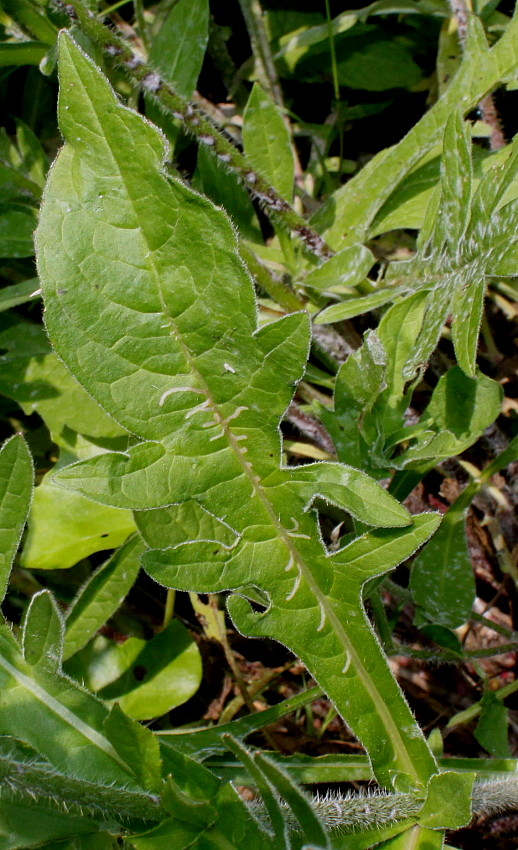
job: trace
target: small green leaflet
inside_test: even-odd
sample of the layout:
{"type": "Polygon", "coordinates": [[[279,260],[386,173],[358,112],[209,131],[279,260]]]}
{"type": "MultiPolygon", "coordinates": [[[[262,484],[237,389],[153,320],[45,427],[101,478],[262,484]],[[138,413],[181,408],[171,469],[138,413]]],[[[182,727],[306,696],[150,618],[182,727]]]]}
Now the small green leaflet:
{"type": "Polygon", "coordinates": [[[195,88],[202,65],[208,39],[209,12],[208,0],[179,0],[172,7],[153,40],[148,60],[165,78],[173,83],[178,94],[190,99],[195,88]]]}
{"type": "Polygon", "coordinates": [[[64,640],[64,659],[68,658],[83,647],[94,634],[106,623],[119,607],[135,581],[140,567],[139,557],[145,547],[136,535],[119,549],[100,567],[92,575],[77,593],[66,613],[66,628],[64,640]]]}
{"type": "Polygon", "coordinates": [[[294,163],[289,134],[279,110],[257,82],[253,88],[243,116],[243,142],[245,154],[254,168],[273,185],[282,197],[291,202],[293,193],[294,163]]]}
{"type": "Polygon", "coordinates": [[[32,459],[25,441],[21,435],[16,435],[5,442],[0,450],[0,604],[3,600],[9,579],[12,564],[27,517],[31,501],[33,489],[33,470],[32,459]]]}

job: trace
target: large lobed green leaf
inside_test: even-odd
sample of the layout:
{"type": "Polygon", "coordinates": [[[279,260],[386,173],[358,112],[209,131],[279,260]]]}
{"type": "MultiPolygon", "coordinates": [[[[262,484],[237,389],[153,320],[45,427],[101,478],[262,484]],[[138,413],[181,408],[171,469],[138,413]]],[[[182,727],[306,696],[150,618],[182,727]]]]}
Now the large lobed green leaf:
{"type": "Polygon", "coordinates": [[[61,485],[107,505],[131,509],[151,551],[144,556],[145,569],[163,585],[202,592],[235,590],[228,607],[237,627],[247,634],[272,636],[298,653],[368,750],[378,780],[386,785],[425,785],[437,766],[390,672],[360,603],[364,581],[390,569],[418,548],[438,525],[434,514],[413,517],[366,474],[337,463],[317,463],[293,469],[280,467],[279,422],[303,373],[309,344],[308,316],[295,313],[258,330],[253,289],[238,256],[234,233],[224,213],[164,173],[164,137],[138,115],[120,105],[102,74],[66,34],[61,36],[59,122],[66,142],[50,173],[37,236],[39,268],[45,299],[47,328],[57,351],[83,386],[119,423],[142,441],[123,453],[109,453],[63,469],[54,477],[61,485]],[[309,509],[318,495],[376,528],[330,556],[321,542],[316,513],[309,509]],[[187,522],[184,540],[167,536],[167,524],[185,502],[197,503],[193,524],[187,522]],[[255,613],[245,597],[251,586],[262,591],[267,610],[255,613]]]}

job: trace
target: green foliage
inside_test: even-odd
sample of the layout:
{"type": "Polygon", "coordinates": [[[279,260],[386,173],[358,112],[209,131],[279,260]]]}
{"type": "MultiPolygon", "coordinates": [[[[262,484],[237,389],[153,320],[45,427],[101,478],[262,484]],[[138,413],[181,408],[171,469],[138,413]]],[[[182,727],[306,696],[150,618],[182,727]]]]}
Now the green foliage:
{"type": "Polygon", "coordinates": [[[150,62],[168,79],[174,82],[179,93],[187,97],[191,96],[197,82],[207,45],[209,12],[207,0],[180,0],[170,10],[155,36],[149,54],[150,62]]]}
{"type": "Polygon", "coordinates": [[[4,598],[14,557],[18,546],[29,509],[32,496],[33,480],[32,460],[22,436],[17,435],[2,445],[0,453],[0,600],[4,598]]]}
{"type": "Polygon", "coordinates": [[[69,40],[61,40],[61,122],[67,143],[52,170],[38,229],[39,269],[45,294],[47,329],[62,357],[85,386],[122,424],[144,440],[125,454],[107,454],[64,468],[55,478],[64,486],[106,504],[139,512],[193,499],[204,509],[232,528],[237,539],[231,549],[192,537],[174,548],[147,552],[142,561],[150,575],[169,587],[210,592],[254,586],[266,592],[270,607],[258,616],[240,596],[231,597],[228,610],[242,632],[279,638],[304,660],[370,750],[379,780],[389,785],[408,774],[413,782],[425,782],[434,764],[386,666],[360,608],[360,593],[365,579],[384,572],[417,549],[438,523],[432,514],[411,520],[405,510],[361,472],[334,464],[315,464],[299,470],[279,468],[278,421],[302,372],[308,344],[306,316],[293,315],[257,331],[253,292],[239,262],[232,232],[222,214],[161,173],[163,141],[154,130],[118,105],[102,76],[69,40]],[[391,530],[370,532],[330,557],[323,549],[314,513],[306,511],[317,495],[332,501],[363,522],[391,530]],[[82,274],[101,220],[100,237],[111,229],[110,262],[97,267],[97,289],[82,274]],[[84,238],[76,242],[77,256],[64,255],[50,235],[63,226],[63,212],[69,209],[84,238]],[[131,160],[114,157],[113,152],[122,147],[121,128],[126,145],[138,145],[146,183],[139,186],[131,160]],[[128,280],[113,274],[128,262],[128,231],[131,236],[134,295],[126,307],[128,280]],[[331,663],[313,654],[310,635],[321,631],[331,663]],[[130,366],[123,354],[128,333],[141,339],[130,366]],[[198,257],[191,246],[209,242],[215,258],[198,257]],[[77,156],[88,168],[83,182],[71,176],[77,156]],[[193,323],[210,323],[210,338],[192,335],[193,323]],[[399,715],[399,723],[383,709],[380,687],[399,715]],[[118,182],[118,204],[115,210],[104,186],[118,182]],[[358,636],[353,640],[342,622],[345,608],[351,610],[347,619],[358,636]],[[293,636],[286,633],[289,611],[296,615],[293,636]],[[82,130],[88,117],[103,136],[82,130]],[[63,292],[59,282],[64,276],[75,284],[63,292]],[[109,325],[95,321],[100,314],[112,315],[109,325]],[[346,677],[336,679],[337,658],[346,677]],[[194,284],[200,300],[191,307],[194,284]],[[276,383],[282,363],[284,386],[276,383]],[[124,214],[125,230],[114,230],[124,214]],[[138,291],[134,269],[141,269],[138,291]],[[369,654],[369,670],[360,658],[369,654]],[[93,370],[92,357],[103,369],[93,370]],[[74,100],[65,97],[73,86],[74,100]],[[181,279],[172,269],[182,267],[181,279]],[[380,749],[380,735],[388,742],[380,749]]]}
{"type": "MultiPolygon", "coordinates": [[[[516,262],[517,142],[491,154],[474,147],[466,116],[497,83],[513,83],[518,67],[518,22],[480,2],[469,20],[466,45],[455,41],[447,3],[382,0],[327,20],[318,12],[268,10],[240,0],[256,60],[234,68],[230,35],[206,0],[127,4],[118,33],[102,21],[119,11],[84,0],[51,6],[44,0],[3,0],[0,65],[25,72],[49,94],[56,62],[59,73],[58,123],[64,144],[47,175],[49,156],[59,145],[45,95],[0,133],[0,271],[7,282],[0,295],[0,423],[8,437],[0,449],[0,585],[7,615],[0,627],[0,850],[165,850],[170,848],[284,850],[441,849],[445,832],[468,825],[473,813],[489,814],[518,805],[503,701],[515,688],[492,691],[449,722],[451,727],[478,716],[474,737],[494,760],[443,758],[439,728],[427,742],[387,662],[387,655],[415,650],[398,644],[382,601],[384,587],[414,607],[414,633],[429,643],[414,654],[459,663],[470,657],[454,630],[470,621],[476,588],[464,526],[472,501],[516,455],[517,437],[482,470],[460,459],[471,480],[441,516],[401,502],[441,464],[471,448],[500,414],[503,394],[491,332],[483,326],[487,356],[477,364],[485,297],[489,293],[509,316],[516,262]],[[304,664],[317,686],[227,723],[175,728],[173,709],[188,711],[203,679],[202,642],[217,639],[230,659],[223,604],[238,633],[279,642],[304,664]],[[437,59],[438,100],[397,145],[380,151],[343,186],[341,177],[358,169],[343,140],[348,124],[376,114],[430,79],[421,61],[444,18],[437,59]],[[337,712],[366,752],[316,758],[247,749],[246,737],[306,706],[325,695],[331,705],[320,734],[337,712]],[[329,122],[305,125],[283,101],[292,86],[309,82],[324,89],[332,78],[335,98],[329,122]],[[195,87],[215,69],[244,112],[236,117],[220,104],[208,119],[195,87]],[[376,780],[373,793],[315,798],[300,785],[376,780]],[[194,639],[189,618],[174,610],[175,591],[189,591],[204,637],[194,639]],[[392,249],[388,229],[420,229],[410,257],[392,249]],[[310,444],[283,437],[284,418],[311,437],[310,444]],[[310,150],[307,174],[301,174],[296,146],[300,134],[310,150]],[[348,342],[326,326],[371,312],[368,323],[339,325],[348,342]],[[258,798],[248,805],[235,788],[253,785],[258,798]],[[398,16],[401,37],[390,37],[386,16],[398,16]],[[325,239],[300,215],[304,202],[325,239]],[[36,278],[32,264],[34,227],[38,209],[36,278]],[[490,778],[497,771],[507,774],[506,787],[490,778]],[[394,585],[386,576],[403,563],[394,585]],[[368,278],[382,256],[378,280],[368,278]],[[211,612],[220,632],[203,620],[211,612]],[[43,294],[44,328],[37,312],[43,294]]],[[[253,695],[230,663],[247,709],[270,678],[253,695]]]]}
{"type": "Polygon", "coordinates": [[[516,12],[503,37],[490,49],[480,21],[475,15],[469,20],[467,41],[463,60],[458,72],[436,104],[428,111],[396,146],[382,151],[355,177],[331,196],[314,217],[314,223],[326,233],[326,237],[333,247],[342,246],[344,238],[349,242],[356,242],[366,237],[377,214],[385,202],[421,159],[441,141],[445,125],[453,110],[458,109],[461,102],[464,115],[473,109],[479,101],[501,81],[514,77],[518,64],[518,52],[516,48],[516,32],[518,28],[518,18],[516,12]]]}
{"type": "Polygon", "coordinates": [[[276,188],[282,197],[291,200],[293,193],[294,162],[289,135],[281,115],[275,105],[259,85],[254,84],[243,118],[243,141],[245,153],[251,165],[276,188]]]}
{"type": "Polygon", "coordinates": [[[80,589],[66,613],[66,628],[63,652],[66,659],[82,648],[117,610],[134,583],[140,567],[140,555],[145,548],[136,537],[131,539],[100,567],[80,589]]]}

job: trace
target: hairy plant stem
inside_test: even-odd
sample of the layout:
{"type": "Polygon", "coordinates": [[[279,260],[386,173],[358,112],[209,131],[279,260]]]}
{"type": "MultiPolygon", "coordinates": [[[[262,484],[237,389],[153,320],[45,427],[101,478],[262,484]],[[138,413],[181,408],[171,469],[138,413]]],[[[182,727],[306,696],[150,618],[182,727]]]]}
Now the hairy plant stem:
{"type": "Polygon", "coordinates": [[[284,108],[283,97],[268,39],[263,22],[263,12],[258,0],[238,0],[248,32],[260,82],[278,106],[284,108]]]}
{"type": "MultiPolygon", "coordinates": [[[[367,830],[403,820],[416,818],[424,801],[411,794],[390,794],[375,792],[370,794],[316,796],[312,800],[312,806],[322,819],[328,829],[335,832],[348,832],[363,829],[367,830]]],[[[474,783],[472,794],[472,811],[474,816],[500,814],[518,809],[518,780],[513,776],[474,783]]],[[[251,804],[250,809],[261,819],[265,818],[265,811],[260,802],[251,804]]],[[[288,822],[293,830],[297,832],[297,823],[286,805],[285,811],[288,822]]]]}
{"type": "MultiPolygon", "coordinates": [[[[149,824],[159,823],[170,815],[161,807],[160,798],[156,795],[88,781],[69,776],[36,759],[21,757],[15,748],[10,753],[8,746],[0,756],[0,799],[35,809],[44,809],[73,817],[90,818],[99,824],[122,825],[137,821],[149,824]]],[[[417,817],[423,800],[411,794],[391,794],[376,792],[370,794],[319,796],[312,798],[312,805],[330,830],[346,831],[379,827],[385,824],[417,817]]],[[[493,815],[518,809],[518,779],[511,775],[475,783],[472,796],[472,810],[474,815],[493,815]]],[[[250,807],[255,816],[266,820],[266,812],[259,801],[250,807]]],[[[286,806],[285,815],[289,825],[296,831],[298,825],[291,819],[289,810],[286,806]]]]}
{"type": "Polygon", "coordinates": [[[86,817],[109,822],[122,823],[131,820],[159,822],[167,816],[158,796],[88,781],[65,775],[38,761],[20,759],[14,754],[5,753],[0,755],[0,798],[32,807],[38,806],[78,817],[86,817]]]}
{"type": "Polygon", "coordinates": [[[281,307],[288,312],[302,310],[305,308],[304,303],[290,286],[266,267],[247,244],[241,241],[239,247],[239,252],[247,267],[251,275],[255,280],[259,287],[277,303],[281,307]]]}
{"type": "Polygon", "coordinates": [[[301,433],[312,441],[316,445],[332,456],[336,458],[336,451],[333,443],[328,433],[324,427],[317,419],[304,413],[296,402],[292,402],[289,406],[284,418],[295,426],[301,433]]]}
{"type": "Polygon", "coordinates": [[[142,60],[131,48],[126,41],[100,21],[77,0],[71,0],[65,4],[60,0],[55,0],[56,5],[67,15],[72,23],[79,24],[84,32],[106,55],[127,73],[134,85],[159,107],[170,113],[181,122],[184,130],[191,134],[211,152],[220,162],[233,171],[241,182],[261,204],[276,224],[294,233],[307,251],[322,261],[329,258],[333,253],[322,237],[303,220],[288,202],[284,200],[268,182],[251,168],[246,158],[195,104],[178,95],[171,84],[163,79],[152,66],[142,60]]]}

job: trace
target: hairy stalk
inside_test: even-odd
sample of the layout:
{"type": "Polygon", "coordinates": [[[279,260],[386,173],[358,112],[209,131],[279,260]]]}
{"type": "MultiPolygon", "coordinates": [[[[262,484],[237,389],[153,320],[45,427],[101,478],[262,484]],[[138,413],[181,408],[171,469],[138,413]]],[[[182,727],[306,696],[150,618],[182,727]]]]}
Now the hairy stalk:
{"type": "MultiPolygon", "coordinates": [[[[386,794],[377,792],[372,794],[350,795],[337,795],[315,796],[312,801],[312,806],[319,815],[327,828],[337,832],[357,830],[367,830],[417,816],[423,802],[411,794],[386,794]]],[[[250,804],[250,809],[260,822],[268,823],[266,811],[260,801],[250,804]]],[[[294,831],[301,829],[288,806],[283,804],[284,814],[289,827],[294,831]]]]}
{"type": "Polygon", "coordinates": [[[304,309],[304,303],[290,286],[284,282],[281,278],[265,266],[247,244],[241,241],[239,247],[239,252],[247,267],[251,275],[255,280],[259,288],[272,298],[279,305],[288,312],[302,310],[304,309]]]}
{"type": "Polygon", "coordinates": [[[209,150],[220,162],[233,171],[241,182],[262,205],[276,224],[293,232],[301,241],[306,250],[321,260],[329,258],[333,253],[319,233],[312,229],[263,177],[251,169],[245,157],[232,143],[195,104],[179,96],[172,85],[161,77],[156,70],[134,53],[128,43],[84,8],[80,0],[71,0],[65,4],[60,0],[54,0],[60,9],[68,16],[71,22],[79,24],[86,35],[131,78],[132,83],[158,106],[170,113],[181,122],[185,131],[191,134],[209,150]]]}
{"type": "Polygon", "coordinates": [[[256,62],[257,70],[261,84],[279,107],[284,108],[283,97],[268,39],[262,19],[263,13],[258,0],[238,0],[248,32],[253,52],[256,62]]]}
{"type": "Polygon", "coordinates": [[[336,453],[334,445],[329,435],[324,427],[317,419],[304,413],[296,403],[292,402],[289,406],[284,418],[295,426],[303,435],[307,437],[319,447],[330,454],[331,456],[336,457],[336,453]]]}
{"type": "MultiPolygon", "coordinates": [[[[416,818],[423,803],[412,794],[389,794],[377,792],[351,795],[330,794],[314,797],[311,802],[313,807],[329,830],[339,833],[379,828],[398,821],[416,818]]],[[[518,810],[518,780],[514,776],[475,783],[472,794],[472,816],[490,816],[518,810]]],[[[261,822],[268,823],[265,809],[259,800],[250,804],[251,811],[261,822]]],[[[288,806],[284,805],[285,817],[291,829],[296,832],[299,827],[288,806]]]]}
{"type": "MultiPolygon", "coordinates": [[[[92,818],[99,822],[122,823],[135,820],[158,823],[168,816],[156,795],[140,793],[118,787],[99,784],[64,775],[36,759],[24,759],[15,750],[0,755],[0,799],[34,808],[43,808],[71,816],[92,818]]],[[[315,796],[311,804],[329,829],[340,832],[378,827],[417,816],[423,801],[411,794],[390,794],[376,792],[369,794],[315,796]]],[[[512,776],[477,783],[473,788],[472,809],[474,815],[493,815],[518,809],[518,779],[512,776]]],[[[267,823],[266,810],[259,800],[249,807],[256,818],[267,823]]],[[[297,823],[286,805],[284,813],[290,827],[296,831],[297,823]]]]}
{"type": "Polygon", "coordinates": [[[20,758],[14,751],[0,754],[0,798],[31,807],[38,806],[73,816],[84,817],[119,823],[133,820],[159,822],[167,816],[161,806],[159,796],[136,792],[122,788],[95,783],[62,774],[50,766],[36,760],[20,758]]]}

